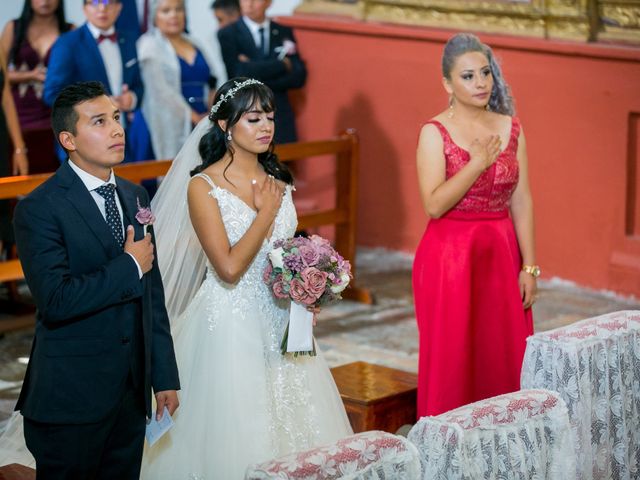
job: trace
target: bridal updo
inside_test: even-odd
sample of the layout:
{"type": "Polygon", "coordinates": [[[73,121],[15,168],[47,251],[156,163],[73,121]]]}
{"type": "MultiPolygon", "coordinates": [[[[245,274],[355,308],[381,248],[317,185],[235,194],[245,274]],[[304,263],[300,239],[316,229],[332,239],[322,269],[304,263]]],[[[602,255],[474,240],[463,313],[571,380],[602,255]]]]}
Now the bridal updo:
{"type": "MultiPolygon", "coordinates": [[[[251,110],[253,106],[259,105],[264,112],[268,113],[275,112],[275,101],[273,93],[270,88],[258,81],[243,77],[236,77],[224,83],[217,91],[209,117],[211,124],[209,131],[201,138],[199,145],[199,152],[203,162],[191,172],[192,176],[200,172],[223,158],[228,151],[231,156],[231,161],[225,171],[233,161],[233,147],[228,137],[229,130],[241,119],[243,114],[251,110]],[[224,131],[220,126],[218,120],[223,120],[227,123],[224,131]]],[[[266,173],[288,184],[293,184],[293,177],[287,166],[280,162],[274,151],[274,144],[272,140],[267,151],[262,153],[258,154],[258,161],[263,167],[266,173]]]]}
{"type": "Polygon", "coordinates": [[[459,33],[450,38],[445,45],[442,57],[442,74],[447,80],[451,80],[451,71],[458,57],[469,52],[479,52],[484,54],[488,60],[494,82],[488,106],[491,111],[511,116],[515,113],[512,97],[510,93],[510,89],[503,77],[501,69],[493,54],[492,49],[487,45],[481,42],[477,36],[469,33],[459,33]]]}

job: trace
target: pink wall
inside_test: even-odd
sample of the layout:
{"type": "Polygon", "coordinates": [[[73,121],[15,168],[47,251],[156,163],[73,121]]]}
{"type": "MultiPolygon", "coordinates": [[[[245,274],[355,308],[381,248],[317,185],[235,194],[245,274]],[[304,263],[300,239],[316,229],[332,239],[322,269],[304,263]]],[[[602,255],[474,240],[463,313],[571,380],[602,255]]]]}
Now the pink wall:
{"type": "MultiPolygon", "coordinates": [[[[629,119],[633,113],[640,114],[640,48],[594,45],[481,35],[483,40],[493,46],[516,99],[516,107],[527,138],[532,189],[535,203],[538,259],[545,277],[557,276],[585,285],[640,296],[640,225],[635,226],[635,235],[625,235],[625,219],[635,199],[626,190],[640,188],[633,166],[640,163],[638,149],[639,123],[629,119]]],[[[322,139],[351,126],[359,131],[361,143],[358,244],[413,252],[428,221],[421,205],[416,181],[415,154],[417,135],[423,122],[446,107],[447,98],[442,88],[439,63],[442,46],[452,32],[430,29],[365,23],[349,20],[301,15],[280,19],[295,28],[300,50],[307,62],[309,77],[305,89],[295,94],[301,139],[322,139]]],[[[316,193],[330,187],[328,168],[314,168],[307,190],[316,193]]],[[[640,201],[636,200],[635,218],[640,219],[640,201]]]]}

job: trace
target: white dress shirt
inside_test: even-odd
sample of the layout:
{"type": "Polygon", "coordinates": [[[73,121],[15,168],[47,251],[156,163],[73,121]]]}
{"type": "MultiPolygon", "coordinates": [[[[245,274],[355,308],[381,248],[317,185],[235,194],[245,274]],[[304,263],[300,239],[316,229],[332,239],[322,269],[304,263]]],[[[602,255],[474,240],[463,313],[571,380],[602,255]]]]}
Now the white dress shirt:
{"type": "Polygon", "coordinates": [[[259,30],[261,27],[264,28],[263,35],[263,42],[262,42],[264,50],[263,54],[267,55],[269,51],[270,29],[270,21],[268,18],[260,24],[257,23],[245,16],[243,16],[242,19],[250,31],[253,37],[256,47],[260,47],[260,34],[259,30]]]}
{"type": "MultiPolygon", "coordinates": [[[[121,95],[123,74],[123,64],[120,49],[117,43],[107,39],[98,44],[98,48],[102,57],[103,63],[108,77],[109,85],[112,95],[116,96],[121,95]]],[[[110,35],[116,32],[113,26],[108,31],[103,31],[88,22],[87,25],[93,37],[97,41],[100,35],[110,35]]]]}
{"type": "MultiPolygon", "coordinates": [[[[105,182],[101,179],[90,174],[79,167],[70,160],[68,160],[69,165],[78,176],[88,190],[106,222],[106,212],[105,199],[95,190],[105,184],[111,184],[116,185],[115,176],[112,169],[109,180],[105,182]]],[[[121,220],[124,218],[123,211],[118,194],[116,191],[115,199],[116,205],[120,215],[121,220]]],[[[134,261],[138,270],[139,278],[142,278],[143,273],[140,266],[134,256],[127,252],[134,261]]],[[[126,239],[126,232],[123,224],[122,223],[123,238],[126,239]]]]}

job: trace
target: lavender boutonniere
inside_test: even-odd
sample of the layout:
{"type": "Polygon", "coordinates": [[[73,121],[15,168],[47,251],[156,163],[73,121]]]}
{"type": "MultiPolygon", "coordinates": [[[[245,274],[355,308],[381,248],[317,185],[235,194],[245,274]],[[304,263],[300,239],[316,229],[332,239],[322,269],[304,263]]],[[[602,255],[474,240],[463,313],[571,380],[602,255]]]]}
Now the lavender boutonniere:
{"type": "Polygon", "coordinates": [[[142,207],[140,203],[139,198],[137,198],[137,212],[135,218],[143,227],[143,231],[145,236],[147,233],[147,227],[151,225],[155,222],[155,217],[151,211],[150,207],[142,207]]]}

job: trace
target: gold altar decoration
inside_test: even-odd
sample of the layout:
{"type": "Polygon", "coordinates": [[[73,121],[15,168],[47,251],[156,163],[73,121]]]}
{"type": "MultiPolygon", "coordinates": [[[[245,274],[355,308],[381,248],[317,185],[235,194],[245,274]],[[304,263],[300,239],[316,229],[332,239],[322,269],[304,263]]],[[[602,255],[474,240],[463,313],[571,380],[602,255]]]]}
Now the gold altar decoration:
{"type": "Polygon", "coordinates": [[[304,0],[296,12],[344,15],[361,20],[476,31],[566,40],[640,43],[640,0],[429,0],[304,0]]]}

